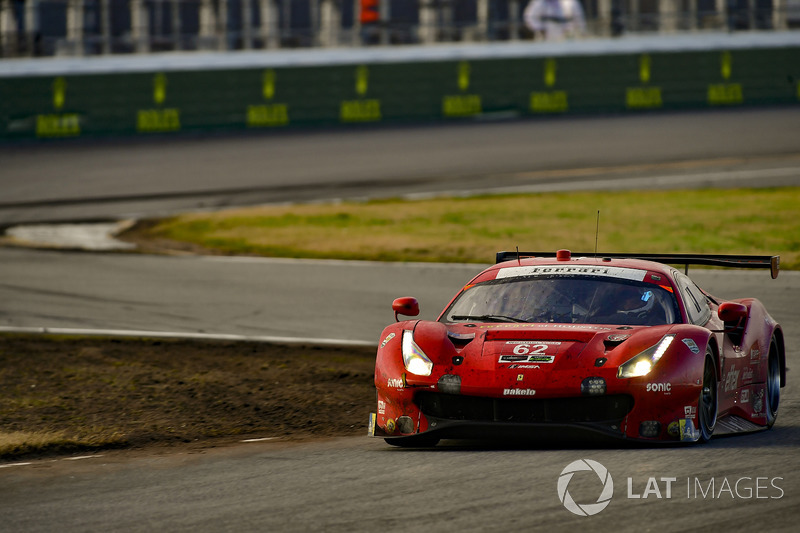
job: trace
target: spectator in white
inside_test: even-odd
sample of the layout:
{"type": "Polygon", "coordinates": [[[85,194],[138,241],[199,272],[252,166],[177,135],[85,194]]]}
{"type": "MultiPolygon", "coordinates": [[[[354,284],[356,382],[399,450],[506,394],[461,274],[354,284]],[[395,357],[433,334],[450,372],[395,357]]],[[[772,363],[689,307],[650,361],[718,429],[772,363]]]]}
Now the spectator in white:
{"type": "Polygon", "coordinates": [[[543,39],[549,41],[560,41],[565,39],[583,35],[586,29],[584,13],[579,0],[531,0],[524,10],[523,16],[526,26],[533,32],[537,39],[543,39]]]}

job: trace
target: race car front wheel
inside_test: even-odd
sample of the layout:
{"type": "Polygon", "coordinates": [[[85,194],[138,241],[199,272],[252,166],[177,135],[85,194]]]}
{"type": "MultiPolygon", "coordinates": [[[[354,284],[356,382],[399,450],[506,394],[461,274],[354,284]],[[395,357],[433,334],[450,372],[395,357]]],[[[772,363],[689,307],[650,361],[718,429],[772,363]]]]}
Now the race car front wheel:
{"type": "Polygon", "coordinates": [[[703,374],[703,382],[699,400],[698,415],[698,419],[700,434],[700,442],[707,442],[711,438],[716,424],[718,407],[717,388],[718,384],[716,366],[711,348],[707,346],[703,374]]]}

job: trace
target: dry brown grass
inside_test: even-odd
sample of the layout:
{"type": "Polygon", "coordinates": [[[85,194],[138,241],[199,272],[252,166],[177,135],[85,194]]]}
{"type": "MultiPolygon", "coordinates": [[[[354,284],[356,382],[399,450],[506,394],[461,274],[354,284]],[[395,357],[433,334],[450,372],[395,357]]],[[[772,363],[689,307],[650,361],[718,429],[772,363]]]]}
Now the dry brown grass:
{"type": "Polygon", "coordinates": [[[707,253],[781,255],[782,268],[793,269],[800,267],[800,218],[795,215],[800,201],[800,187],[776,189],[761,189],[543,194],[436,199],[415,201],[393,200],[353,203],[260,207],[180,216],[143,225],[128,234],[140,243],[156,239],[168,248],[190,245],[211,253],[296,257],[403,261],[490,262],[497,250],[552,250],[567,248],[576,251],[594,251],[597,214],[600,210],[599,247],[601,251],[655,253],[707,253]]]}

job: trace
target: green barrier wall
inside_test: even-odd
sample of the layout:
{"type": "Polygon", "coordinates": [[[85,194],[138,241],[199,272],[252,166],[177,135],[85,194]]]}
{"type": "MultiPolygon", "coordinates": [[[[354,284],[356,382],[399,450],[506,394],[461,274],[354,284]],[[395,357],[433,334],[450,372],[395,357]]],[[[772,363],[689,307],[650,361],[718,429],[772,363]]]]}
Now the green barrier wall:
{"type": "Polygon", "coordinates": [[[145,135],[155,133],[410,121],[456,120],[497,115],[524,116],[571,113],[630,112],[753,105],[797,104],[800,100],[800,46],[744,50],[465,60],[220,70],[11,77],[0,78],[0,119],[2,140],[115,135],[145,135]]]}

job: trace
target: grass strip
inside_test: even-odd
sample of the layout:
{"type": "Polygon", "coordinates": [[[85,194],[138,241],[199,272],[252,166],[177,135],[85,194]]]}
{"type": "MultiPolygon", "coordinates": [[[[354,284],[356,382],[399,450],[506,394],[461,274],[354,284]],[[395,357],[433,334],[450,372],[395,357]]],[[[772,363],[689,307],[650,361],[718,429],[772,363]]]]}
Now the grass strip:
{"type": "Polygon", "coordinates": [[[491,262],[497,250],[552,250],[567,248],[576,251],[594,251],[597,214],[600,210],[599,251],[617,252],[660,253],[704,253],[780,255],[782,269],[800,268],[800,187],[755,189],[554,193],[413,200],[394,199],[339,203],[257,207],[182,215],[152,222],[133,230],[132,236],[161,242],[188,243],[210,253],[282,257],[350,259],[388,261],[491,262]]]}

